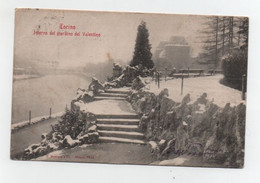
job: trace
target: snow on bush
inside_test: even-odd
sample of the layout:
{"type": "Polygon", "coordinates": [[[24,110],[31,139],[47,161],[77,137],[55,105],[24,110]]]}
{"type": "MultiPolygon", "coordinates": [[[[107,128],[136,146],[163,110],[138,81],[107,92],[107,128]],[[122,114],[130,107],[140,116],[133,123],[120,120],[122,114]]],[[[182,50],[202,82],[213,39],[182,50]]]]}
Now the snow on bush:
{"type": "Polygon", "coordinates": [[[188,94],[184,97],[181,102],[175,102],[169,97],[169,93],[167,89],[163,89],[160,93],[155,95],[153,92],[145,90],[138,90],[138,92],[134,92],[130,95],[129,100],[135,110],[143,116],[140,121],[140,126],[149,142],[153,152],[158,152],[158,158],[167,158],[172,152],[174,155],[189,154],[201,156],[206,161],[211,161],[222,164],[228,167],[243,167],[244,150],[245,116],[246,107],[243,102],[237,105],[232,105],[228,103],[223,107],[220,107],[207,98],[208,97],[207,93],[203,93],[198,97],[191,100],[191,96],[188,94]],[[163,143],[164,138],[168,144],[163,146],[159,144],[159,151],[154,151],[159,142],[163,143]]]}

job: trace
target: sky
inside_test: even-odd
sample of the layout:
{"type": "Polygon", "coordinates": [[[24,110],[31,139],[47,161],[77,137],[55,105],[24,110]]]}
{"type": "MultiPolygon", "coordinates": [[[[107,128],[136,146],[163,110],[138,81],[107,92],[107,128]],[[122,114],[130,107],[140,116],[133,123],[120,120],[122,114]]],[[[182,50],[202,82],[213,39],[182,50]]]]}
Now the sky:
{"type": "Polygon", "coordinates": [[[108,52],[114,60],[120,60],[124,62],[128,62],[132,59],[137,32],[137,28],[141,21],[145,21],[150,35],[149,38],[153,53],[160,42],[169,40],[171,36],[184,36],[192,48],[192,55],[195,56],[199,53],[202,45],[197,42],[198,32],[201,27],[204,20],[203,16],[191,15],[155,14],[133,13],[121,13],[105,12],[85,11],[47,10],[25,9],[16,9],[15,26],[14,63],[22,63],[26,61],[33,62],[38,64],[50,61],[58,61],[60,66],[71,67],[85,66],[89,63],[101,63],[108,60],[107,56],[108,52]],[[65,31],[73,33],[80,32],[80,36],[56,36],[57,32],[63,32],[65,31]],[[45,32],[55,31],[55,35],[33,35],[34,31],[45,32]],[[90,37],[82,36],[82,32],[87,32],[100,34],[100,37],[90,37]],[[60,29],[60,24],[72,26],[75,26],[75,29],[60,29]]]}

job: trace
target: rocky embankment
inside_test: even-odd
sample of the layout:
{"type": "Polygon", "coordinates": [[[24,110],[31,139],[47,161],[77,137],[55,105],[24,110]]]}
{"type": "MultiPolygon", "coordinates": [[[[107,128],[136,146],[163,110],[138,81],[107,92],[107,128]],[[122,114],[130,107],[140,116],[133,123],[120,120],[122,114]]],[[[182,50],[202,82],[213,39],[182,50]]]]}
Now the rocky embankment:
{"type": "MultiPolygon", "coordinates": [[[[71,103],[71,109],[66,109],[66,110],[57,124],[53,125],[51,131],[47,133],[41,135],[42,139],[40,143],[31,145],[24,150],[23,154],[18,157],[18,159],[24,159],[26,160],[36,158],[47,154],[53,151],[60,150],[66,148],[71,148],[85,144],[90,144],[97,143],[99,138],[99,134],[97,130],[97,120],[95,115],[82,107],[85,104],[93,101],[95,91],[82,89],[79,88],[77,91],[77,95],[75,99],[71,103]]],[[[100,87],[99,82],[93,78],[93,82],[89,85],[96,88],[100,87]]]]}
{"type": "Polygon", "coordinates": [[[244,150],[245,118],[246,106],[242,104],[232,107],[228,102],[223,109],[207,99],[207,94],[205,93],[200,96],[195,102],[191,102],[190,95],[188,94],[184,97],[181,103],[177,103],[168,97],[169,94],[167,89],[162,90],[159,95],[144,90],[145,83],[142,82],[142,78],[137,78],[133,83],[134,90],[128,100],[132,105],[132,106],[142,117],[139,125],[144,133],[151,146],[160,159],[166,159],[171,155],[176,157],[184,154],[194,156],[201,156],[205,162],[212,162],[221,164],[225,167],[243,167],[244,150]]]}
{"type": "MultiPolygon", "coordinates": [[[[152,148],[152,150],[157,156],[159,160],[169,159],[171,157],[177,157],[181,155],[198,156],[198,159],[202,159],[201,166],[205,163],[216,163],[223,167],[243,167],[244,162],[245,126],[245,118],[246,106],[242,103],[236,106],[231,106],[228,102],[224,107],[220,107],[207,99],[207,93],[203,94],[192,103],[189,93],[186,95],[181,102],[176,102],[169,98],[168,89],[163,89],[158,95],[144,89],[146,85],[143,77],[152,76],[153,71],[141,72],[143,70],[138,67],[133,67],[127,66],[124,70],[117,65],[114,65],[113,76],[108,82],[102,84],[94,78],[88,89],[78,89],[77,96],[71,103],[71,110],[67,111],[61,118],[61,121],[53,129],[50,133],[42,135],[42,143],[32,145],[25,150],[24,155],[25,160],[41,156],[55,150],[65,148],[71,148],[80,145],[94,143],[98,142],[99,135],[97,129],[95,115],[89,112],[85,104],[93,101],[95,96],[104,89],[114,87],[121,87],[132,84],[132,91],[130,95],[127,99],[131,104],[133,108],[141,117],[139,125],[145,135],[146,139],[152,148]]],[[[199,163],[194,166],[200,166],[199,163]]]]}
{"type": "Polygon", "coordinates": [[[91,144],[99,142],[99,134],[97,128],[97,119],[95,115],[89,111],[86,104],[94,101],[95,97],[106,89],[116,87],[118,88],[123,86],[129,81],[134,79],[136,74],[139,72],[138,68],[127,67],[123,70],[118,64],[114,64],[113,77],[107,82],[103,84],[99,82],[96,78],[92,78],[92,81],[87,89],[83,89],[79,88],[77,91],[77,96],[71,102],[71,109],[65,111],[58,123],[53,126],[51,132],[42,134],[41,136],[42,138],[41,142],[37,144],[33,144],[26,148],[22,154],[17,155],[14,159],[24,159],[26,160],[36,158],[47,154],[51,152],[56,150],[60,150],[66,148],[71,148],[85,144],[91,144]]]}

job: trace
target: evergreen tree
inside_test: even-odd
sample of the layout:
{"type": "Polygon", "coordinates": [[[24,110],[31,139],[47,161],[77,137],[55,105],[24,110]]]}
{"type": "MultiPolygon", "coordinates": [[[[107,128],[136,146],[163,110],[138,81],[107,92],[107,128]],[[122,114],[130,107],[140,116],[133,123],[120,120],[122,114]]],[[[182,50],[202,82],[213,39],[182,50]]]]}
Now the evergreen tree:
{"type": "Polygon", "coordinates": [[[203,35],[201,37],[203,45],[203,51],[201,54],[201,56],[205,58],[206,63],[214,65],[214,69],[216,69],[218,65],[219,59],[218,54],[219,56],[219,50],[220,38],[219,34],[220,28],[220,18],[216,16],[205,17],[206,20],[204,24],[203,30],[202,30],[199,32],[203,35]]]}
{"type": "Polygon", "coordinates": [[[203,27],[201,31],[200,30],[201,35],[200,37],[202,41],[203,45],[203,51],[201,55],[205,60],[206,63],[214,65],[215,70],[217,68],[222,57],[227,54],[232,52],[232,50],[238,47],[247,47],[248,31],[248,19],[243,17],[227,17],[223,16],[221,17],[215,16],[205,17],[205,22],[203,27]]]}
{"type": "Polygon", "coordinates": [[[151,46],[149,42],[149,33],[147,27],[146,29],[146,24],[143,20],[139,26],[138,25],[138,30],[137,35],[135,47],[133,58],[130,64],[130,66],[135,66],[141,64],[143,67],[144,68],[150,69],[154,67],[154,64],[152,60],[151,46]]]}
{"type": "Polygon", "coordinates": [[[244,49],[247,49],[248,45],[248,35],[249,19],[246,17],[245,17],[241,18],[241,19],[239,27],[239,32],[238,30],[239,35],[243,36],[241,37],[242,41],[241,47],[244,49]]]}

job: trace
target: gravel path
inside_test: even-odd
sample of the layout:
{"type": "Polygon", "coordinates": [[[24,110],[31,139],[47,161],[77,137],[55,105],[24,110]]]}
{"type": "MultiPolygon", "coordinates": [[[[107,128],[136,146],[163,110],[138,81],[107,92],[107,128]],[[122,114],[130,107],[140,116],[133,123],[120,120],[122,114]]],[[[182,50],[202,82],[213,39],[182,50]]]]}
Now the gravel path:
{"type": "Polygon", "coordinates": [[[47,133],[51,131],[51,125],[57,123],[59,118],[51,118],[53,119],[48,119],[42,122],[29,126],[12,133],[11,138],[11,157],[12,157],[24,151],[25,148],[32,144],[39,143],[41,140],[41,134],[43,133],[47,133]]]}
{"type": "Polygon", "coordinates": [[[149,164],[156,161],[156,157],[150,152],[150,148],[146,145],[127,144],[119,143],[100,143],[102,144],[84,145],[70,149],[65,149],[58,151],[56,151],[42,157],[37,158],[36,160],[55,161],[61,161],[80,162],[101,163],[124,164],[149,164]]]}

